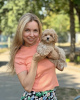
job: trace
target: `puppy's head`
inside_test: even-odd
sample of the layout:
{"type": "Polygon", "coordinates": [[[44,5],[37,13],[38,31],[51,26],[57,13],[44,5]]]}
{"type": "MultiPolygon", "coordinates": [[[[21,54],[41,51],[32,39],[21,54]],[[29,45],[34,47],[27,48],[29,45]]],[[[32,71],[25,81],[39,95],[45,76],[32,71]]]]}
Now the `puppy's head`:
{"type": "Polygon", "coordinates": [[[45,30],[44,30],[42,34],[41,41],[45,42],[46,43],[53,43],[51,42],[56,43],[58,41],[58,37],[56,33],[53,29],[47,29],[45,30]]]}

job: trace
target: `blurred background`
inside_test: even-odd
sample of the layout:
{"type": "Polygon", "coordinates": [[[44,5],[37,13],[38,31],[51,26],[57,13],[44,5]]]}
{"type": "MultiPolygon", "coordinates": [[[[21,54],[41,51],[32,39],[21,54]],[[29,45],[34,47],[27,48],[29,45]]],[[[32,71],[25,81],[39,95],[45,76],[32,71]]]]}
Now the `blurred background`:
{"type": "MultiPolygon", "coordinates": [[[[67,61],[71,61],[76,63],[80,63],[80,0],[66,0],[66,3],[65,0],[22,0],[0,0],[0,52],[2,48],[10,48],[11,42],[13,38],[16,31],[16,28],[20,17],[24,14],[28,12],[34,13],[35,14],[40,18],[42,25],[43,30],[47,28],[52,28],[57,32],[58,36],[59,36],[57,45],[64,48],[67,57],[67,61]]],[[[3,50],[4,52],[4,49],[3,50]]]]}
{"type": "MultiPolygon", "coordinates": [[[[58,35],[58,43],[56,43],[56,45],[64,49],[64,50],[66,54],[66,60],[69,65],[67,66],[73,65],[78,68],[79,74],[80,72],[80,0],[0,0],[0,74],[0,81],[2,80],[3,88],[2,86],[2,91],[4,86],[7,87],[3,83],[4,82],[5,84],[5,81],[4,81],[2,76],[6,76],[5,80],[7,81],[7,78],[9,78],[7,84],[12,84],[10,83],[11,81],[14,83],[14,81],[16,79],[15,83],[18,85],[14,88],[14,84],[11,86],[14,90],[11,95],[12,96],[13,95],[16,88],[20,89],[19,83],[17,83],[17,78],[16,77],[12,79],[13,78],[9,76],[7,77],[6,74],[1,73],[5,71],[3,70],[7,68],[6,67],[2,67],[7,64],[9,60],[9,52],[10,46],[12,42],[13,38],[15,34],[18,22],[21,16],[26,13],[32,13],[36,14],[39,18],[42,24],[42,31],[43,31],[48,28],[51,28],[55,30],[58,35]]],[[[9,94],[6,99],[6,96],[5,99],[0,99],[1,100],[18,100],[20,96],[17,99],[17,96],[19,94],[20,95],[20,92],[17,92],[18,90],[15,92],[17,93],[14,97],[16,96],[16,98],[13,98],[9,98],[9,94]]],[[[72,94],[75,96],[78,94],[80,94],[80,90],[79,90],[79,93],[76,92],[77,90],[72,90],[76,93],[72,94]]],[[[59,99],[62,100],[69,100],[69,97],[68,99],[65,92],[65,99],[59,99]]],[[[65,75],[63,73],[63,75],[59,73],[58,76],[59,80],[60,78],[60,75],[62,75],[61,77],[65,75]]],[[[1,94],[3,92],[0,92],[1,96],[0,94],[0,97],[4,98],[4,95],[1,94]]],[[[64,84],[60,83],[60,87],[61,86],[67,83],[64,82],[64,84]]],[[[79,87],[76,87],[80,89],[80,85],[78,86],[76,83],[75,83],[76,84],[75,86],[77,86],[79,87]]],[[[62,88],[57,90],[60,94],[60,91],[58,91],[63,89],[62,88]]],[[[74,79],[72,76],[70,79],[74,79]]],[[[3,93],[7,94],[7,91],[3,93]]],[[[69,94],[71,95],[72,91],[71,93],[71,90],[69,94]]],[[[77,72],[77,71],[74,69],[76,71],[75,76],[77,72]]],[[[72,87],[74,87],[74,85],[72,85],[72,87]]],[[[80,74],[76,75],[79,76],[80,74]]],[[[65,74],[66,75],[65,76],[69,74],[65,74]]],[[[65,80],[65,78],[62,79],[65,80]]],[[[62,82],[61,81],[61,80],[58,81],[62,82]]],[[[67,84],[68,86],[70,85],[68,84],[67,84]]],[[[71,97],[70,100],[72,100],[71,97]]],[[[67,72],[70,70],[66,71],[67,72]]],[[[71,84],[71,80],[70,83],[71,84]]],[[[69,86],[71,87],[71,85],[69,86]]],[[[8,88],[6,89],[8,90],[8,88]]],[[[1,88],[1,85],[0,86],[1,88]]],[[[69,93],[69,90],[68,91],[69,93]]]]}

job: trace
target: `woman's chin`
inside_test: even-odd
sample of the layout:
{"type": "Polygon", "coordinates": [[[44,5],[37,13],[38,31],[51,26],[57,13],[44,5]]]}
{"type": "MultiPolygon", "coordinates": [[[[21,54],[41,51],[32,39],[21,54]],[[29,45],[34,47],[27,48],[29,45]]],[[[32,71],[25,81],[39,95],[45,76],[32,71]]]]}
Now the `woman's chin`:
{"type": "Polygon", "coordinates": [[[36,44],[36,41],[28,41],[28,42],[24,44],[27,46],[32,46],[36,44]]]}

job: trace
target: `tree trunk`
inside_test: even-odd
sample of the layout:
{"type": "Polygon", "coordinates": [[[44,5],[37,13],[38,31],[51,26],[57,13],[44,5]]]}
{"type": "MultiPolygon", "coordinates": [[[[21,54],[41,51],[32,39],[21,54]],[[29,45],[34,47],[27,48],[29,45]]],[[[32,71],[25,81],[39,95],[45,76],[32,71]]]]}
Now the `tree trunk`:
{"type": "Polygon", "coordinates": [[[74,61],[75,51],[75,23],[74,19],[75,21],[74,16],[74,7],[73,2],[74,1],[70,0],[69,4],[70,8],[70,28],[71,38],[71,42],[70,55],[70,61],[74,61]]]}
{"type": "Polygon", "coordinates": [[[79,23],[79,33],[80,31],[80,11],[79,13],[79,17],[78,15],[79,23]]]}
{"type": "Polygon", "coordinates": [[[77,5],[75,5],[75,7],[77,14],[79,22],[79,33],[80,31],[80,7],[77,5]]]}

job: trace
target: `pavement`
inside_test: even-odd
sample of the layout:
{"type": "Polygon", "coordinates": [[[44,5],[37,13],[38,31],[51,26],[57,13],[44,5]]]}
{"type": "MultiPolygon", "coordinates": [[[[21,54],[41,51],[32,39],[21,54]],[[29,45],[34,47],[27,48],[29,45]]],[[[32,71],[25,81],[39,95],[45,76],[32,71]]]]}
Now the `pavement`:
{"type": "MultiPolygon", "coordinates": [[[[24,90],[19,81],[17,77],[17,75],[15,75],[13,76],[8,73],[9,71],[7,65],[7,64],[9,60],[9,51],[6,52],[1,54],[0,55],[0,100],[19,100],[24,90]]],[[[73,88],[80,89],[80,66],[76,67],[76,65],[72,65],[68,63],[68,65],[65,69],[64,67],[64,71],[60,71],[56,69],[57,76],[59,83],[60,87],[71,88],[73,88]]]]}

